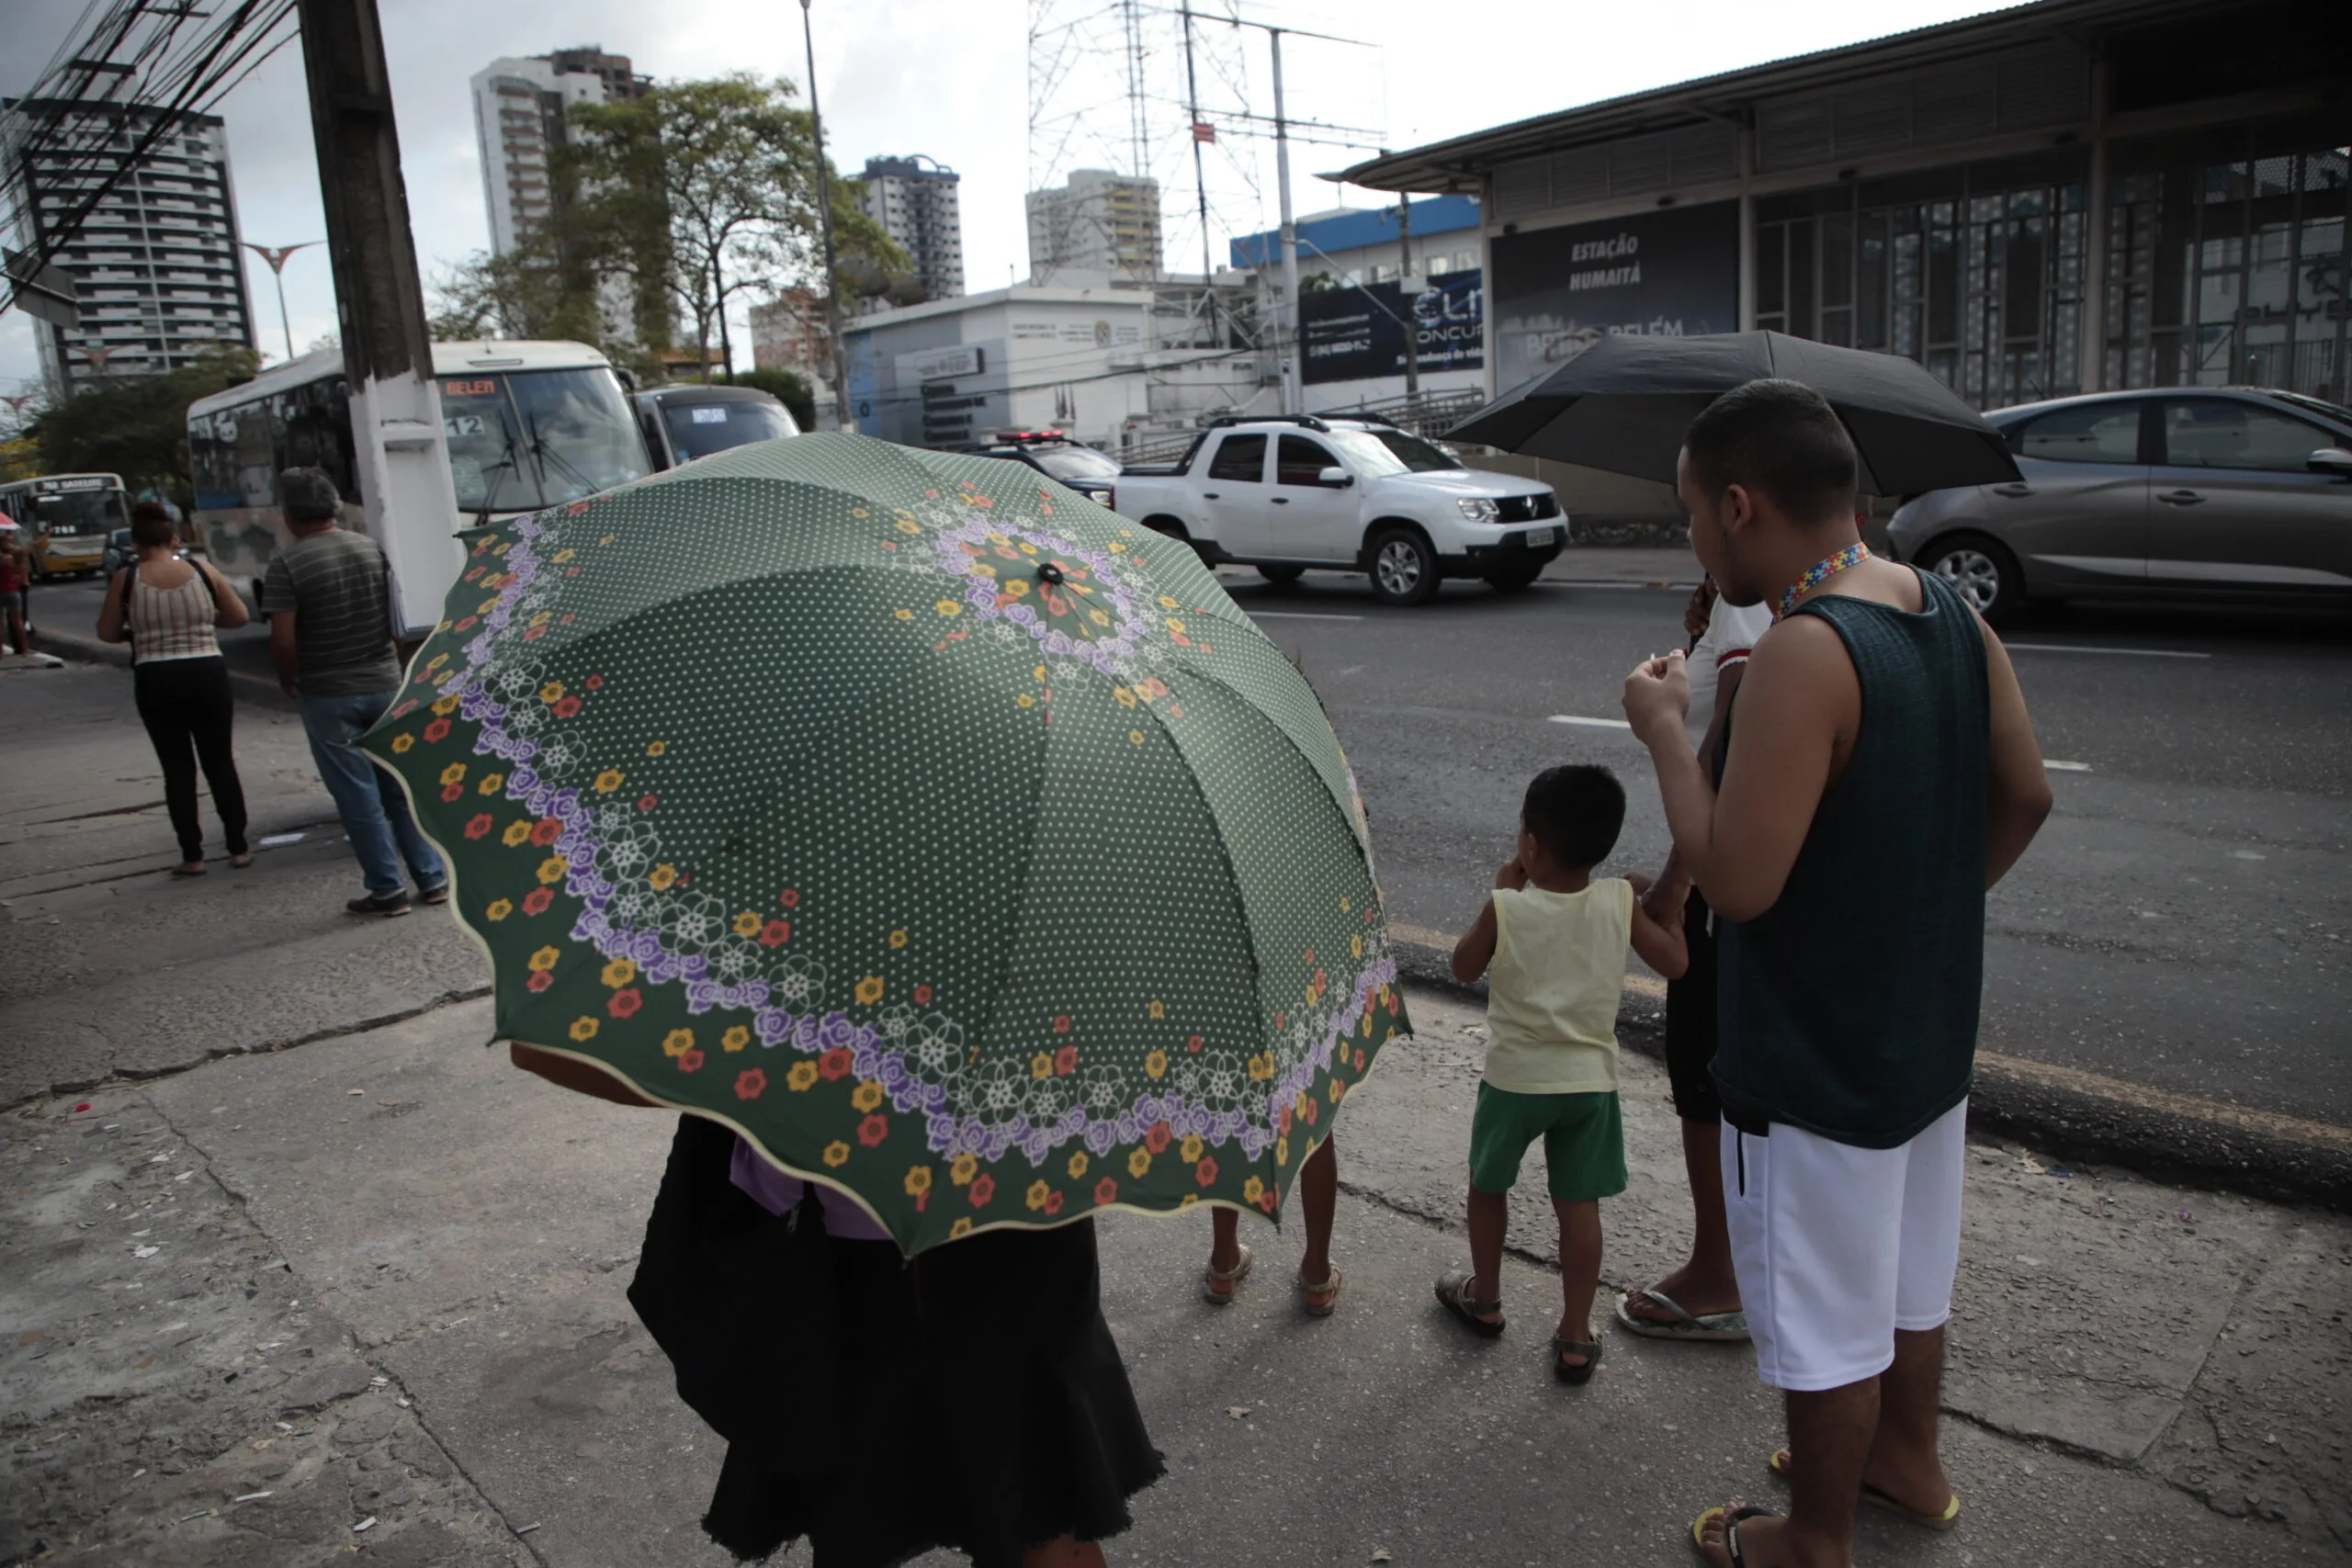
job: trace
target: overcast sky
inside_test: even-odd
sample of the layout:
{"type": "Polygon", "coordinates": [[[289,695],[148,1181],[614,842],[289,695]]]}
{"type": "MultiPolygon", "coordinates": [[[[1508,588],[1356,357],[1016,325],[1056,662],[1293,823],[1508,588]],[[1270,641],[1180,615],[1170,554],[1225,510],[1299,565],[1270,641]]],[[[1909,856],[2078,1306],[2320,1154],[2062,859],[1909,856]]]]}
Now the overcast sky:
{"type": "MultiPolygon", "coordinates": [[[[1285,54],[1291,116],[1367,129],[1366,141],[1396,149],[1654,86],[1984,12],[1984,0],[1665,0],[1606,8],[1517,0],[1284,0],[1244,6],[1243,15],[1367,41],[1368,49],[1296,38],[1285,54]]],[[[836,164],[854,174],[870,155],[927,153],[959,171],[968,288],[991,288],[1027,270],[1022,195],[1030,178],[1029,30],[1033,12],[1055,21],[1104,9],[1099,0],[815,0],[820,97],[836,164]]],[[[631,56],[639,71],[667,79],[744,71],[802,79],[801,9],[790,0],[568,0],[561,7],[518,0],[380,0],[413,220],[425,278],[487,244],[487,222],[467,79],[491,59],[589,42],[631,56]]],[[[323,237],[300,52],[288,46],[222,105],[243,237],[274,245],[323,237]]],[[[1273,225],[1272,168],[1232,109],[1272,113],[1263,36],[1224,29],[1202,52],[1226,77],[1203,85],[1222,132],[1211,160],[1213,250],[1222,263],[1227,235],[1273,225]]],[[[1189,149],[1181,130],[1182,54],[1161,49],[1147,63],[1154,118],[1170,131],[1155,150],[1168,191],[1170,266],[1197,267],[1199,224],[1176,215],[1193,207],[1189,149]]],[[[1,0],[0,96],[22,92],[76,26],[85,0],[1,0]]],[[[287,294],[297,353],[334,326],[333,288],[323,251],[309,250],[287,264],[287,294]]],[[[1297,211],[1376,203],[1374,194],[1313,179],[1368,154],[1339,147],[1300,145],[1293,161],[1297,211]]],[[[1049,118],[1093,99],[1106,104],[1125,82],[1121,55],[1078,52],[1049,118]]],[[[1114,113],[1081,118],[1055,168],[1103,164],[1125,121],[1114,113]]],[[[27,320],[0,314],[0,391],[40,375],[27,320]]],[[[260,339],[273,356],[282,349],[270,276],[257,257],[247,260],[260,339]]],[[[737,329],[738,356],[748,364],[748,332],[737,329]]]]}

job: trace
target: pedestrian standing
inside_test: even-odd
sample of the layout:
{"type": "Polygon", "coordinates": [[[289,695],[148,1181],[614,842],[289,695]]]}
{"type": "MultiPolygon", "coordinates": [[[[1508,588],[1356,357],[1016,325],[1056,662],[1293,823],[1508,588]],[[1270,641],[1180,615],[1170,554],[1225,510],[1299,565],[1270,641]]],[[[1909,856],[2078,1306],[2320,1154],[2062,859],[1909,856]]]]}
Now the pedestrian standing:
{"type": "Polygon", "coordinates": [[[207,873],[196,787],[199,765],[222,825],[232,868],[251,864],[246,810],[232,753],[234,704],[226,664],[214,630],[247,625],[247,609],[223,579],[195,559],[177,555],[175,525],[163,508],[151,501],[133,507],[130,526],[138,558],[111,579],[96,631],[102,641],[132,644],[135,704],[163,769],[167,813],[183,857],[171,874],[185,877],[207,873]]]}
{"type": "Polygon", "coordinates": [[[29,557],[22,527],[0,514],[0,609],[4,609],[8,650],[20,655],[31,653],[27,594],[23,592],[29,576],[29,557]]]}
{"type": "Polygon", "coordinates": [[[1626,1188],[1615,1028],[1629,946],[1662,976],[1679,976],[1686,957],[1675,912],[1660,922],[1643,910],[1632,882],[1591,875],[1620,836],[1625,809],[1623,787],[1605,767],[1570,766],[1549,769],[1531,783],[1523,801],[1515,855],[1498,872],[1491,897],[1452,955],[1453,975],[1465,984],[1487,974],[1489,1050],[1471,1128],[1468,1211],[1472,1267],[1452,1270],[1436,1282],[1436,1297],[1450,1314],[1483,1338],[1504,1332],[1499,1274],[1510,1193],[1528,1146],[1543,1139],[1550,1193],[1559,1224],[1564,1311],[1553,1340],[1554,1375],[1571,1385],[1589,1382],[1603,1353],[1589,1323],[1603,1250],[1599,1202],[1626,1188]]]}
{"type": "MultiPolygon", "coordinates": [[[[1694,1212],[1693,1242],[1689,1260],[1650,1287],[1621,1296],[1615,1314],[1622,1327],[1643,1337],[1699,1341],[1739,1341],[1749,1337],[1732,1260],[1720,1175],[1721,1114],[1710,1071],[1717,1040],[1717,966],[1711,909],[1672,852],[1645,902],[1661,919],[1668,904],[1679,904],[1690,963],[1683,976],[1667,983],[1666,1062],[1694,1212]]],[[[1685,728],[1696,754],[1713,780],[1714,745],[1755,643],[1772,624],[1769,606],[1731,604],[1710,577],[1704,577],[1686,612],[1685,627],[1694,639],[1686,660],[1690,699],[1685,728]]]]}
{"type": "MultiPolygon", "coordinates": [[[[730,1434],[702,1529],[740,1561],[763,1560],[806,1537],[815,1568],[900,1563],[941,1546],[966,1555],[976,1568],[1105,1568],[1102,1542],[1132,1526],[1128,1500],[1164,1474],[1101,1303],[1098,1245],[1092,1218],[1043,1229],[991,1228],[909,1258],[844,1190],[785,1174],[723,1124],[681,1116],[628,1297],[674,1362],[681,1393],[705,1393],[731,1378],[728,1406],[752,1410],[754,1429],[730,1434]],[[783,1320],[803,1328],[813,1286],[817,1325],[781,1359],[770,1350],[783,1320]],[[820,1246],[794,1250],[794,1230],[814,1224],[820,1246]]],[[[627,1106],[654,1103],[594,1066],[520,1043],[509,1047],[514,1064],[564,1087],[627,1106]]]]}
{"type": "Polygon", "coordinates": [[[280,503],[292,540],[273,558],[264,579],[261,608],[271,619],[270,652],[284,692],[298,699],[314,760],[364,873],[366,893],[345,906],[355,915],[389,917],[407,914],[411,897],[401,874],[403,861],[424,904],[442,904],[448,898],[447,872],[439,855],[418,829],[400,784],[353,744],[390,706],[401,671],[391,625],[391,582],[388,559],[374,540],[337,526],[341,499],[330,477],[316,468],[290,468],[278,476],[280,503]]]}
{"type": "MultiPolygon", "coordinates": [[[[1295,1187],[1304,1229],[1304,1251],[1295,1281],[1301,1308],[1309,1317],[1329,1317],[1335,1312],[1344,1281],[1342,1271],[1329,1257],[1338,1190],[1335,1138],[1328,1134],[1302,1162],[1295,1187]]],[[[1213,1209],[1211,1254],[1201,1280],[1202,1296],[1212,1305],[1230,1305],[1255,1262],[1251,1248],[1238,1239],[1239,1212],[1221,1203],[1213,1209]]]]}
{"type": "Polygon", "coordinates": [[[1956,593],[1934,577],[1871,556],[1853,524],[1857,457],[1829,403],[1796,382],[1767,378],[1722,395],[1690,427],[1677,479],[1698,557],[1734,604],[1771,603],[1780,618],[1757,646],[1719,740],[1715,784],[1688,743],[1686,661],[1679,652],[1645,662],[1625,682],[1624,710],[1653,760],[1674,846],[1717,918],[1721,1033],[1712,1073],[1724,1112],[1720,1158],[1735,1268],[1763,1381],[1783,1391],[1790,1448],[1774,1460],[1793,1488],[1787,1518],[1738,1504],[1706,1509],[1690,1527],[1701,1554],[1720,1568],[1783,1568],[1850,1562],[1856,1502],[1862,1497],[1940,1529],[1960,1511],[1938,1450],[1939,1382],[1960,1237],[1965,1123],[1982,984],[1985,892],[2026,850],[2052,802],[2020,691],[2002,645],[1956,593]]]}

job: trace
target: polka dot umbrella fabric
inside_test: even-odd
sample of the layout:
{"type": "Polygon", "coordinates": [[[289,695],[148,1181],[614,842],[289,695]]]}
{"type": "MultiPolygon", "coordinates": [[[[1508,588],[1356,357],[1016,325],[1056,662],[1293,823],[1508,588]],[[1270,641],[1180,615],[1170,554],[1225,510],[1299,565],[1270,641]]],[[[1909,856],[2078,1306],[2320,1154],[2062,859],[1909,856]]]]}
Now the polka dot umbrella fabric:
{"type": "Polygon", "coordinates": [[[651,1099],[730,1124],[781,1168],[851,1191],[910,1254],[992,1225],[1048,1226],[1111,1207],[1165,1212],[1216,1201],[1277,1216],[1294,1175],[1386,1040],[1407,1029],[1359,796],[1336,738],[1306,681],[1182,545],[1135,525],[1021,466],[822,433],[739,448],[619,490],[465,535],[465,572],[393,707],[361,744],[399,775],[456,872],[456,910],[492,959],[499,1035],[599,1063],[651,1099]]]}

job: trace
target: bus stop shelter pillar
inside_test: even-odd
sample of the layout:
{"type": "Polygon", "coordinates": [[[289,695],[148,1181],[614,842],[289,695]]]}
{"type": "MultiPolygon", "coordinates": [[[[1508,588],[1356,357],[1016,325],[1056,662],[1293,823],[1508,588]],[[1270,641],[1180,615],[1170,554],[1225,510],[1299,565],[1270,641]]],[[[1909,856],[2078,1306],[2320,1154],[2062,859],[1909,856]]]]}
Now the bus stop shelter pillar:
{"type": "Polygon", "coordinates": [[[451,468],[446,445],[376,0],[297,0],[356,446],[354,468],[375,536],[390,558],[399,590],[399,612],[411,637],[422,637],[435,624],[461,565],[451,468]]]}
{"type": "Polygon", "coordinates": [[[2090,75],[2092,117],[2087,186],[2079,325],[2079,389],[2085,393],[2104,390],[2109,219],[2109,138],[2108,122],[2111,86],[2111,66],[2103,56],[2093,58],[2090,75]]]}
{"type": "Polygon", "coordinates": [[[1738,200],[1737,300],[1737,329],[1742,332],[1755,331],[1758,312],[1757,277],[1758,243],[1755,199],[1752,189],[1756,165],[1756,136],[1751,118],[1741,123],[1736,132],[1736,159],[1741,186],[1738,200]]]}

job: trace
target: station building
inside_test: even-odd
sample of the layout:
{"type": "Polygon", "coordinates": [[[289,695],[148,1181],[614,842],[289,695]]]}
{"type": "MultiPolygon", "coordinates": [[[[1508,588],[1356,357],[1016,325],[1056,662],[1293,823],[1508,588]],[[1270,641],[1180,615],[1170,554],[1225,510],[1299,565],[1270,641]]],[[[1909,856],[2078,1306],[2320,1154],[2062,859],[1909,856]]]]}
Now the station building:
{"type": "Polygon", "coordinates": [[[1516,387],[1612,333],[1686,334],[1760,328],[1915,358],[1981,409],[2093,390],[2173,385],[2263,384],[2344,402],[2347,395],[2346,230],[2352,201],[2352,6],[2336,0],[2042,0],[2008,10],[1538,117],[1372,160],[1343,177],[1374,189],[1473,194],[1480,199],[1487,392],[1516,387]]]}

